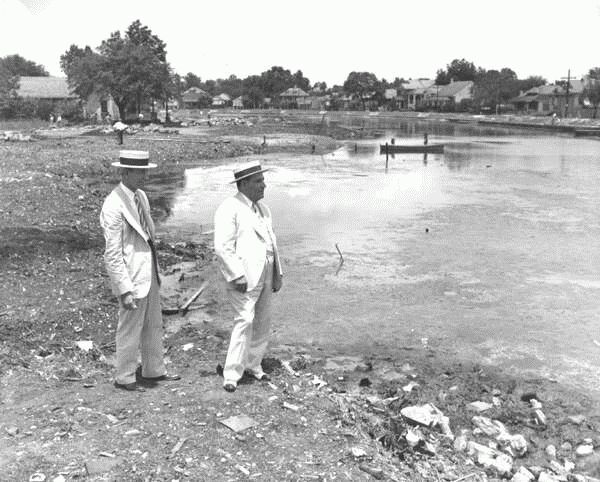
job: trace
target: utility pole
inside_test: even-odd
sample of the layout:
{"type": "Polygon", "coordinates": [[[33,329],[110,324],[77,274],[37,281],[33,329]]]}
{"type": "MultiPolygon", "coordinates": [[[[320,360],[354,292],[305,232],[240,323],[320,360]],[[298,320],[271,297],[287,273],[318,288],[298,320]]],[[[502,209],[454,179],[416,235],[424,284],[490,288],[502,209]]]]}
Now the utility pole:
{"type": "MultiPolygon", "coordinates": [[[[565,95],[565,105],[564,118],[567,118],[569,114],[569,104],[570,84],[570,68],[568,71],[568,75],[566,79],[567,80],[565,95]]],[[[563,76],[562,79],[565,79],[563,76]]]]}

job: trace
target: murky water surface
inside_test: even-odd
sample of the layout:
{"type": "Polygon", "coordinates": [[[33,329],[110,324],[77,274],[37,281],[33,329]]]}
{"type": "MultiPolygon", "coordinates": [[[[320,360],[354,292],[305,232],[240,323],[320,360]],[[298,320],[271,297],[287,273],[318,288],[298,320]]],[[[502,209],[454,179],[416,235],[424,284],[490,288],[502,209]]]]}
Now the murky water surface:
{"type": "MultiPolygon", "coordinates": [[[[600,386],[600,165],[600,141],[459,125],[406,123],[376,125],[382,139],[350,141],[342,148],[326,155],[264,155],[267,187],[265,199],[272,209],[285,265],[285,288],[277,298],[276,340],[283,343],[310,343],[352,352],[390,352],[401,355],[408,349],[431,349],[448,357],[478,360],[536,376],[548,376],[593,390],[600,386]],[[444,155],[402,154],[387,159],[379,153],[379,144],[394,137],[397,144],[421,143],[424,131],[429,132],[429,142],[446,144],[444,155]],[[339,260],[336,242],[343,254],[345,263],[336,276],[339,260]]],[[[212,213],[225,197],[235,192],[231,169],[244,158],[187,171],[184,186],[178,186],[162,229],[179,229],[195,234],[212,229],[212,213]]],[[[156,183],[154,200],[165,186],[156,183]]]]}

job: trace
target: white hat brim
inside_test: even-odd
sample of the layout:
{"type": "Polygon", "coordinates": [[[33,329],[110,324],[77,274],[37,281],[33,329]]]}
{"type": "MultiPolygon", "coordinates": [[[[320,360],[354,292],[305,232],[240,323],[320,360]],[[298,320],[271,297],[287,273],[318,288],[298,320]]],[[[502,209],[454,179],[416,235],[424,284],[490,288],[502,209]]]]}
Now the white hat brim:
{"type": "Polygon", "coordinates": [[[147,165],[139,166],[134,165],[122,164],[119,162],[114,162],[110,164],[114,167],[126,168],[131,169],[152,169],[157,167],[157,164],[153,163],[148,163],[147,165]]]}
{"type": "Polygon", "coordinates": [[[265,172],[270,170],[270,168],[262,168],[261,170],[255,171],[235,179],[232,181],[230,181],[230,184],[236,183],[239,181],[257,174],[260,173],[265,172]]]}

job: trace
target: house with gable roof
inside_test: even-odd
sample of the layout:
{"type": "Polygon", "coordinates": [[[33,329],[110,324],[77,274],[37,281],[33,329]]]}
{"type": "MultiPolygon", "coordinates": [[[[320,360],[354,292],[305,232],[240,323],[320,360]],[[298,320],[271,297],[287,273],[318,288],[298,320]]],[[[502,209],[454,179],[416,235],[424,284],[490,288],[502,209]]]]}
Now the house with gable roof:
{"type": "Polygon", "coordinates": [[[311,105],[310,99],[308,99],[309,95],[303,90],[295,86],[290,88],[283,92],[279,95],[281,108],[300,109],[309,109],[311,105]]]}
{"type": "Polygon", "coordinates": [[[199,87],[193,86],[188,89],[182,93],[182,101],[184,108],[190,109],[207,107],[211,104],[212,100],[211,95],[199,87]]]}
{"type": "Polygon", "coordinates": [[[407,81],[402,83],[402,91],[397,99],[398,108],[402,109],[417,110],[422,106],[427,89],[434,84],[434,80],[423,78],[417,79],[410,79],[407,81]]]}
{"type": "Polygon", "coordinates": [[[548,115],[556,112],[559,116],[580,117],[583,115],[585,107],[585,100],[583,97],[583,92],[585,85],[584,80],[571,79],[567,100],[567,91],[564,85],[551,84],[534,87],[522,93],[509,101],[514,105],[517,111],[535,115],[548,115]]]}
{"type": "Polygon", "coordinates": [[[461,102],[471,100],[473,96],[473,81],[452,81],[448,84],[444,85],[431,85],[424,93],[423,105],[429,108],[444,110],[461,105],[461,102]]]}

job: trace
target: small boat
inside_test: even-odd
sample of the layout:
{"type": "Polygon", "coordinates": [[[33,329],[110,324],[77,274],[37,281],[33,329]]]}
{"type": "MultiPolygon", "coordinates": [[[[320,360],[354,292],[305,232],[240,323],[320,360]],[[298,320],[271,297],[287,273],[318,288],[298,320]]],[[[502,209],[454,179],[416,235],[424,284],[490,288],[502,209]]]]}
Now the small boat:
{"type": "Polygon", "coordinates": [[[408,153],[444,153],[444,144],[431,144],[409,145],[388,144],[386,145],[380,145],[380,154],[387,154],[408,153]]]}
{"type": "Polygon", "coordinates": [[[574,132],[575,137],[591,137],[589,136],[598,137],[600,136],[600,128],[576,128],[574,132]]]}

